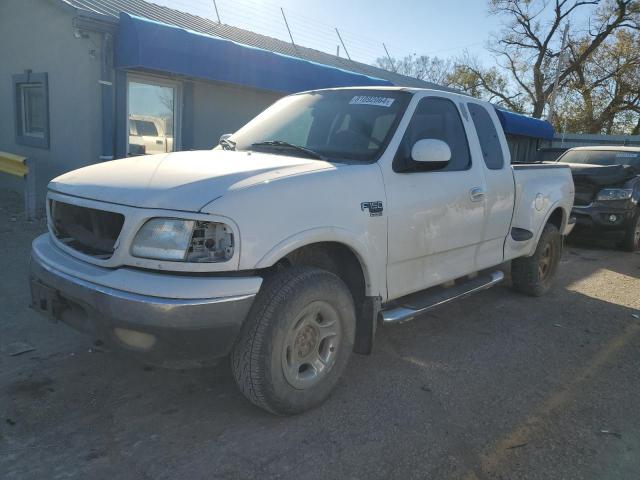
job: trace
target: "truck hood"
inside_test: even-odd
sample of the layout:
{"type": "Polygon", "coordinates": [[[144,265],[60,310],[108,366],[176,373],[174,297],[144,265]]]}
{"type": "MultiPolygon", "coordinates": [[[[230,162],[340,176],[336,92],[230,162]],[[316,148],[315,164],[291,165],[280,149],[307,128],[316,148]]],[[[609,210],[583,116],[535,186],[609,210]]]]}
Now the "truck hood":
{"type": "Polygon", "coordinates": [[[575,182],[584,183],[596,186],[607,186],[614,187],[634,177],[637,173],[633,167],[626,165],[613,165],[607,166],[588,164],[570,163],[566,163],[570,168],[575,182]]]}
{"type": "Polygon", "coordinates": [[[196,212],[215,199],[232,190],[240,189],[294,175],[335,168],[331,163],[318,160],[253,152],[240,152],[219,150],[181,152],[137,157],[96,164],[66,173],[49,182],[49,190],[94,200],[138,207],[189,211],[196,212]]]}
{"type": "Polygon", "coordinates": [[[637,174],[633,167],[625,165],[616,165],[606,166],[589,164],[569,163],[565,163],[570,167],[574,181],[575,189],[574,204],[577,206],[588,206],[595,200],[599,191],[604,188],[617,188],[621,187],[629,180],[637,174]]]}

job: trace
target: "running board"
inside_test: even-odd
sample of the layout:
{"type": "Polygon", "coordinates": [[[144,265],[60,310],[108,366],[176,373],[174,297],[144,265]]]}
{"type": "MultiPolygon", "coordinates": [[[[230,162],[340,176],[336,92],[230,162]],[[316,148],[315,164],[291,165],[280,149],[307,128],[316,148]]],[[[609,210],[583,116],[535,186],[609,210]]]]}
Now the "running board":
{"type": "Polygon", "coordinates": [[[413,319],[431,309],[466,296],[489,288],[501,282],[504,278],[504,273],[501,271],[495,271],[490,273],[484,274],[471,279],[459,280],[451,287],[436,287],[404,297],[395,301],[392,307],[381,312],[382,320],[384,324],[402,323],[413,319]]]}

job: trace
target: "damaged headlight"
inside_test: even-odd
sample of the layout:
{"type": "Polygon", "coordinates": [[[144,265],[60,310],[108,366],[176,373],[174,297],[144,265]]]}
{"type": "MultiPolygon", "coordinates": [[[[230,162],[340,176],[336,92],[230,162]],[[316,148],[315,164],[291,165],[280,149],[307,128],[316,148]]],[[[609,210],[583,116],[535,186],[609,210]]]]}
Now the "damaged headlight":
{"type": "Polygon", "coordinates": [[[132,255],[137,257],[161,260],[192,262],[219,262],[228,260],[233,256],[234,248],[234,240],[231,228],[224,223],[164,218],[155,218],[147,221],[135,236],[131,249],[132,255]]]}
{"type": "Polygon", "coordinates": [[[631,199],[633,191],[630,189],[622,189],[614,188],[612,189],[604,189],[600,191],[597,195],[596,199],[597,201],[620,200],[631,199]]]}

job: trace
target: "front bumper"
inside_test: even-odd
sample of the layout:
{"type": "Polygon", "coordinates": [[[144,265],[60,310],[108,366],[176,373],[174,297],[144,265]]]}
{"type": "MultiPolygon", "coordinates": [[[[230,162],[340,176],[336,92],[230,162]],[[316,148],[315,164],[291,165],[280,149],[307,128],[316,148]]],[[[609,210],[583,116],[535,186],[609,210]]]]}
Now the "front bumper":
{"type": "Polygon", "coordinates": [[[86,264],[58,250],[46,234],[34,240],[30,267],[32,307],[52,319],[61,321],[81,331],[88,333],[110,345],[126,350],[148,363],[175,368],[207,365],[228,354],[250,309],[262,281],[260,277],[195,277],[158,273],[125,268],[109,269],[86,264]],[[173,293],[167,293],[167,284],[171,284],[173,293]],[[204,299],[202,295],[203,291],[211,292],[204,299]],[[196,293],[197,297],[189,298],[189,292],[196,293]],[[161,292],[164,296],[154,296],[155,291],[161,292]]]}
{"type": "Polygon", "coordinates": [[[571,215],[576,217],[576,226],[574,230],[576,235],[591,235],[618,236],[624,234],[633,218],[635,212],[635,208],[619,207],[594,203],[592,205],[581,207],[574,207],[571,215]]]}

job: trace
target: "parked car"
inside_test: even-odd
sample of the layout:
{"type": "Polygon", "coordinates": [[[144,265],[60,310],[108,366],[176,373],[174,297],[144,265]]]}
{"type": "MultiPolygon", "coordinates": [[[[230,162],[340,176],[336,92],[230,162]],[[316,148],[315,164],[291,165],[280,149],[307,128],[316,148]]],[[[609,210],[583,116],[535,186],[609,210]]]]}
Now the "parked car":
{"type": "Polygon", "coordinates": [[[573,213],[578,221],[573,235],[613,239],[618,240],[623,248],[628,251],[640,250],[640,147],[593,146],[572,148],[559,157],[558,162],[568,165],[571,169],[576,190],[573,213]]]}
{"type": "Polygon", "coordinates": [[[370,353],[378,323],[408,321],[430,308],[493,285],[504,279],[499,265],[511,259],[513,286],[520,292],[538,297],[549,289],[559,262],[563,235],[569,234],[574,190],[570,170],[562,164],[511,165],[508,146],[493,105],[469,97],[440,91],[402,88],[347,88],[305,92],[281,99],[211,151],[174,153],[102,163],[68,173],[50,181],[47,202],[49,232],[33,241],[31,268],[33,305],[37,310],[136,354],[148,362],[179,367],[202,365],[230,354],[233,374],[240,389],[255,404],[275,414],[295,414],[317,405],[330,395],[352,352],[370,353]]]}

